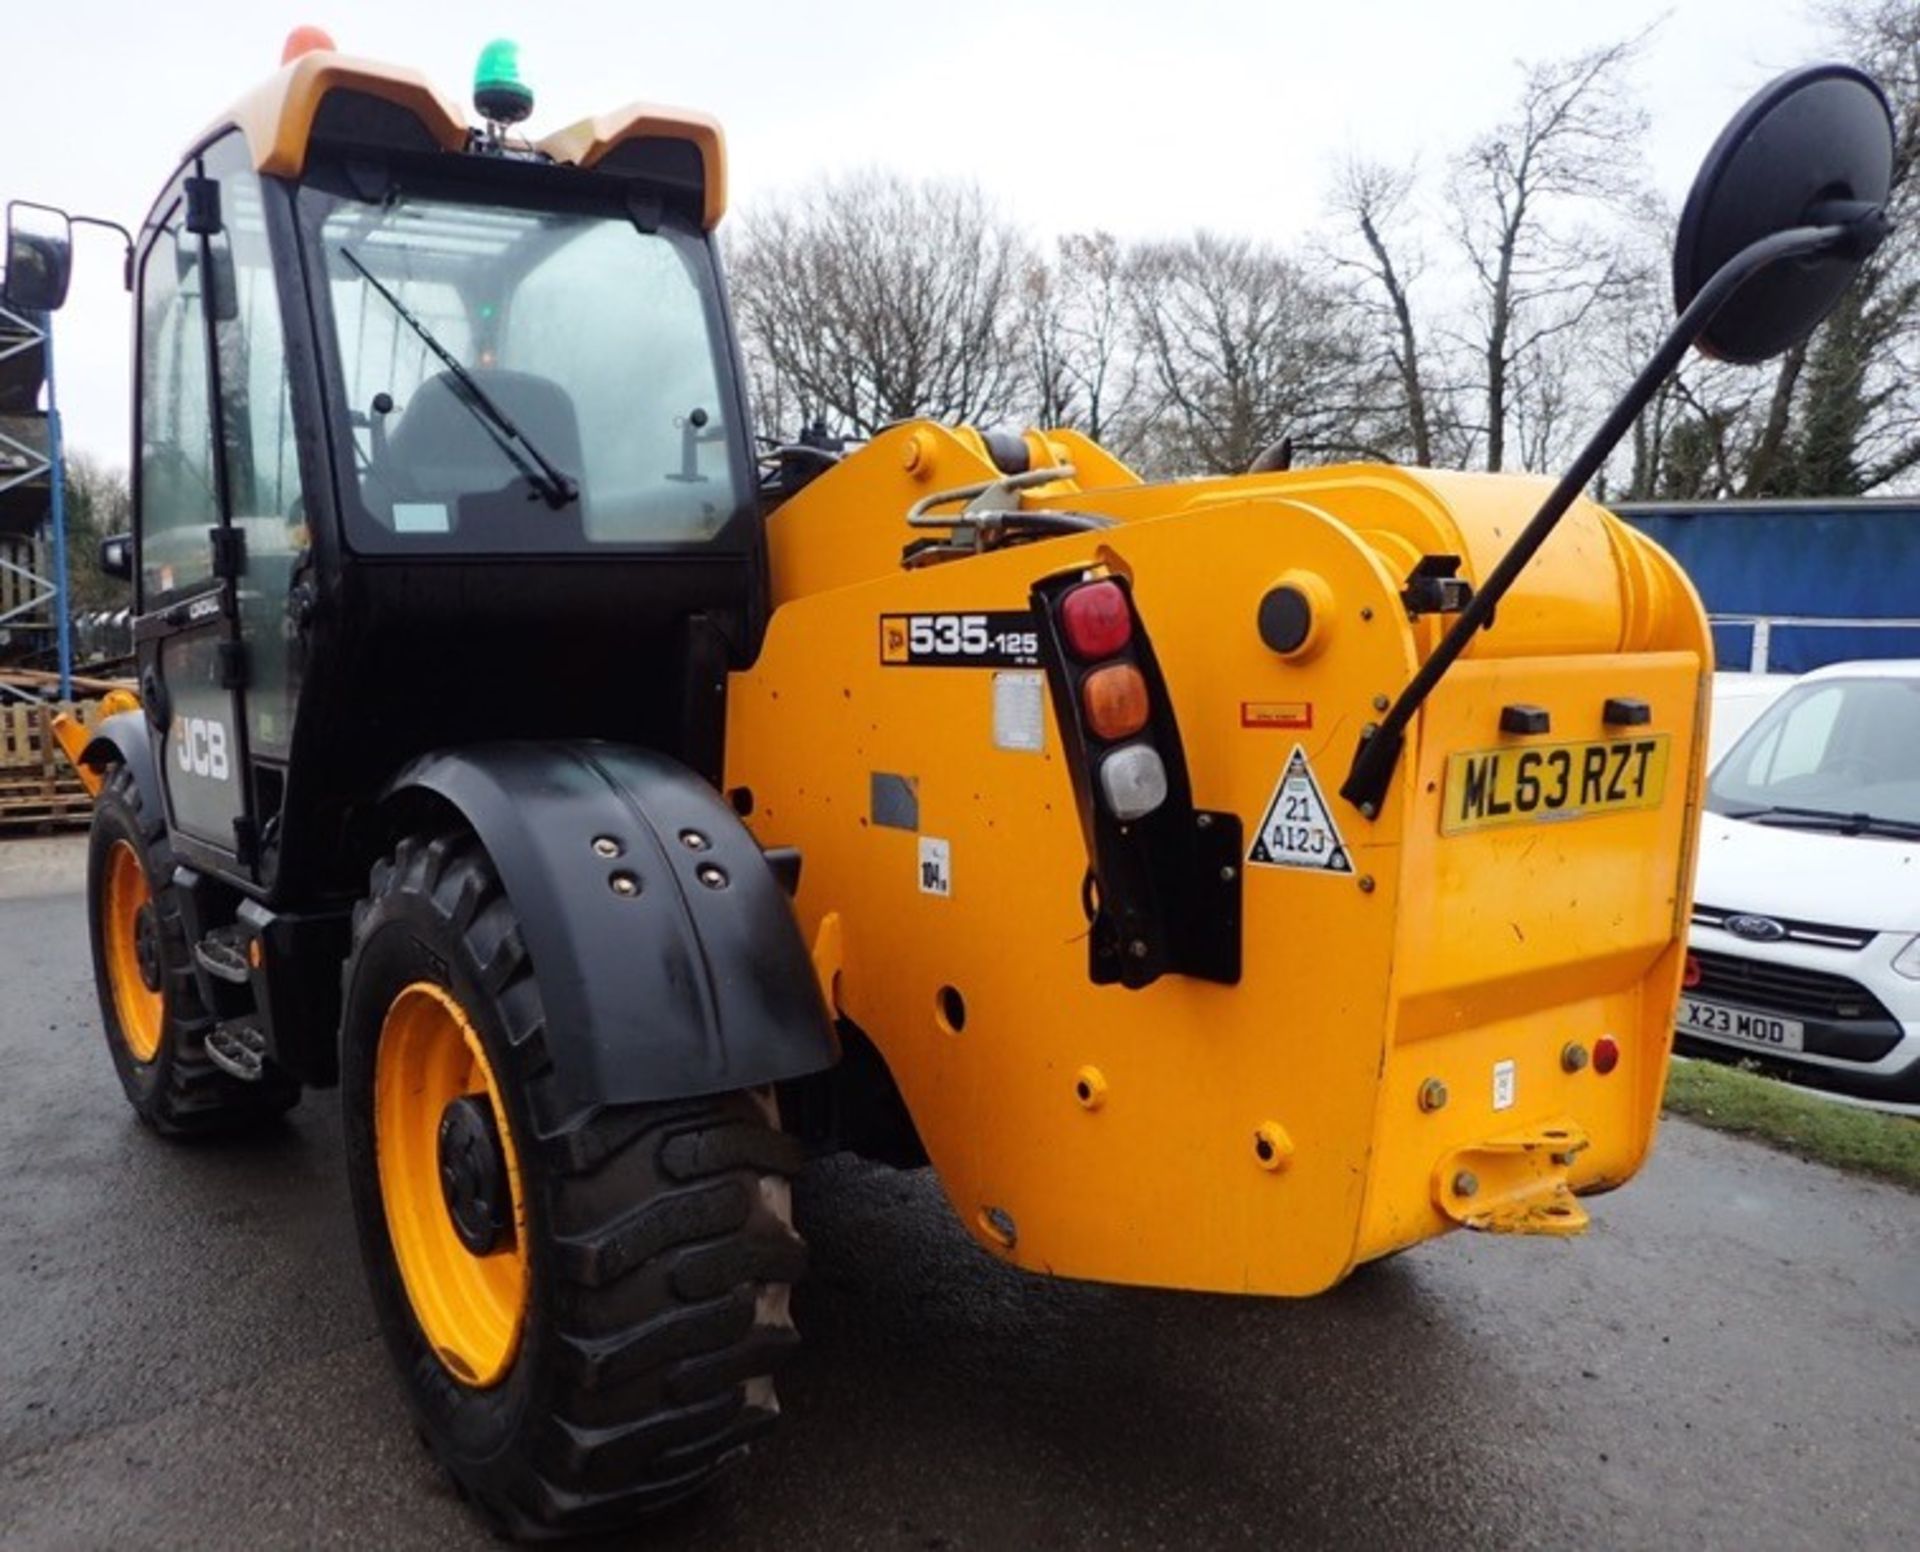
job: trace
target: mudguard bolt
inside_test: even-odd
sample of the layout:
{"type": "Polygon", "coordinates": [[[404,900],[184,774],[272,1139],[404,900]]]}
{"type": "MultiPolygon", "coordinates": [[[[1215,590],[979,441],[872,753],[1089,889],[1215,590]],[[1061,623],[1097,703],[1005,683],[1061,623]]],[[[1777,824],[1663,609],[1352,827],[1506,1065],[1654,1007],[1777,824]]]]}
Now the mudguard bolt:
{"type": "Polygon", "coordinates": [[[1387,696],[1383,694],[1376,694],[1372,701],[1372,708],[1378,712],[1386,712],[1389,708],[1390,702],[1387,696]]]}
{"type": "Polygon", "coordinates": [[[1370,875],[1361,875],[1357,881],[1358,886],[1362,893],[1371,894],[1376,887],[1374,878],[1370,875]]]}
{"type": "Polygon", "coordinates": [[[1196,815],[1196,828],[1205,829],[1211,828],[1213,821],[1212,813],[1203,812],[1196,815]]]}
{"type": "Polygon", "coordinates": [[[1422,1111],[1431,1113],[1442,1109],[1448,1102],[1448,1088],[1444,1081],[1437,1078],[1428,1078],[1421,1086],[1418,1096],[1419,1107],[1422,1111]]]}
{"type": "Polygon", "coordinates": [[[1370,606],[1360,609],[1360,618],[1364,621],[1371,621],[1374,616],[1374,612],[1370,606]]]}
{"type": "Polygon", "coordinates": [[[1471,1171],[1461,1170],[1455,1176],[1452,1183],[1455,1194],[1464,1198],[1470,1198],[1476,1195],[1479,1188],[1479,1183],[1476,1176],[1471,1171]]]}
{"type": "Polygon", "coordinates": [[[616,895],[629,898],[636,896],[640,893],[640,883],[638,877],[632,873],[622,870],[611,874],[609,878],[609,886],[616,895]]]}
{"type": "Polygon", "coordinates": [[[1145,940],[1136,938],[1129,943],[1129,953],[1136,959],[1145,959],[1149,952],[1149,947],[1145,940]]]}
{"type": "Polygon", "coordinates": [[[1359,806],[1364,817],[1373,818],[1377,812],[1377,805],[1370,801],[1363,801],[1359,806]]]}
{"type": "Polygon", "coordinates": [[[591,844],[595,854],[603,858],[610,858],[620,856],[623,849],[620,842],[614,837],[602,835],[594,838],[591,844]]]}
{"type": "Polygon", "coordinates": [[[688,829],[680,832],[679,838],[684,846],[693,851],[702,851],[708,848],[710,843],[705,835],[697,830],[688,829]]]}
{"type": "Polygon", "coordinates": [[[1232,882],[1238,874],[1235,867],[1231,865],[1221,867],[1220,876],[1222,882],[1232,882]]]}

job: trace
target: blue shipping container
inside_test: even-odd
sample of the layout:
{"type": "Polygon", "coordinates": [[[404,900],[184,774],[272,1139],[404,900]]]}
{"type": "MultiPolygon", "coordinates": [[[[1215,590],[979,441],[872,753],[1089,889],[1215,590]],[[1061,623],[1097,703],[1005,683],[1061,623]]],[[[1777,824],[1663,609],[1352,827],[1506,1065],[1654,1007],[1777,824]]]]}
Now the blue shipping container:
{"type": "Polygon", "coordinates": [[[1834,662],[1870,658],[1920,658],[1920,503],[1895,498],[1822,501],[1725,501],[1688,504],[1630,503],[1612,509],[1675,556],[1693,581],[1711,617],[1719,668],[1799,673],[1834,662]]]}

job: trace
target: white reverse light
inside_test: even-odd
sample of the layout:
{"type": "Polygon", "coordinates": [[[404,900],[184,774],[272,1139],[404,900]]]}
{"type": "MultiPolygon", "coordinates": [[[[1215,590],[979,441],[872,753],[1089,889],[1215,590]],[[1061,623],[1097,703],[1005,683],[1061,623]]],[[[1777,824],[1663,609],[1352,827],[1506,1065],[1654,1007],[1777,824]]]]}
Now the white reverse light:
{"type": "Polygon", "coordinates": [[[1168,795],[1167,772],[1157,750],[1143,743],[1134,743],[1114,750],[1105,757],[1100,767],[1100,782],[1107,806],[1119,822],[1128,823],[1144,817],[1163,804],[1168,795]]]}

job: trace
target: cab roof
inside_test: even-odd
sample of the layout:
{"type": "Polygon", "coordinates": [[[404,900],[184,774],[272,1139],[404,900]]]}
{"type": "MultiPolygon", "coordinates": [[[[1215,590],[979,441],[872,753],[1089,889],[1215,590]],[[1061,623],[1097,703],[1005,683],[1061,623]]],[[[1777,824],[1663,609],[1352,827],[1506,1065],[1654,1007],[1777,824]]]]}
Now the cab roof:
{"type": "MultiPolygon", "coordinates": [[[[296,178],[303,174],[312,144],[319,138],[458,153],[469,144],[470,129],[464,114],[419,71],[318,48],[300,55],[240,99],[208,128],[199,145],[235,127],[244,135],[256,170],[264,176],[296,178]]],[[[646,173],[651,149],[655,166],[680,170],[690,154],[695,160],[703,225],[711,230],[724,214],[727,188],[723,133],[717,121],[704,113],[635,102],[614,111],[580,120],[531,144],[533,149],[564,165],[646,173]]]]}

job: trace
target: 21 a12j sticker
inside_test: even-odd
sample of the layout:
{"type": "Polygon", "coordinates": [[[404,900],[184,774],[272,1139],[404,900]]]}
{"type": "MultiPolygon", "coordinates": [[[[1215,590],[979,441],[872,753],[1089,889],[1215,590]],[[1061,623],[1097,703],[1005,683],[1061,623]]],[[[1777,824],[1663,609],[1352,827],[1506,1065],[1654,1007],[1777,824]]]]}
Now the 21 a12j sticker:
{"type": "Polygon", "coordinates": [[[1248,865],[1290,868],[1336,874],[1352,874],[1355,868],[1302,746],[1296,744],[1253,840],[1247,859],[1248,865]]]}

